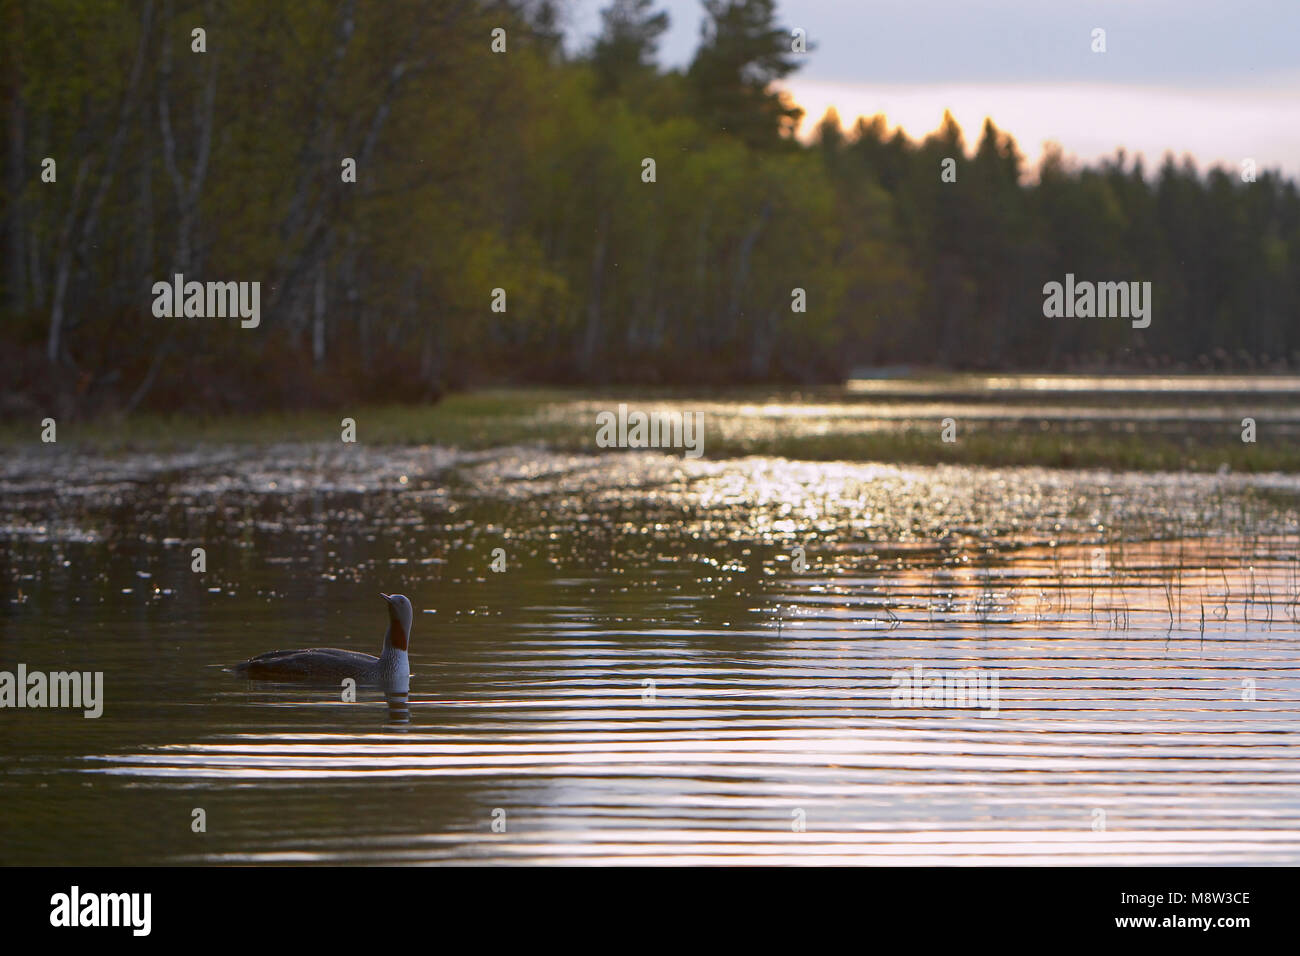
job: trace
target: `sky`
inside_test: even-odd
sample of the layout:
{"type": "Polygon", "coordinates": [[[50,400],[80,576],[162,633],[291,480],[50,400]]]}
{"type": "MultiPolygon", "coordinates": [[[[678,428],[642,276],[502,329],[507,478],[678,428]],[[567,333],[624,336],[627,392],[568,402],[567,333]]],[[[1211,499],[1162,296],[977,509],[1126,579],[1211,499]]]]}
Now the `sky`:
{"type": "MultiPolygon", "coordinates": [[[[973,149],[985,117],[1014,136],[1031,165],[1041,157],[1044,143],[1053,141],[1084,163],[1113,154],[1117,148],[1143,156],[1150,170],[1169,152],[1191,155],[1201,167],[1218,162],[1238,167],[1244,158],[1300,178],[1300,0],[777,0],[781,25],[806,29],[812,47],[804,66],[784,83],[806,114],[801,132],[807,134],[829,106],[837,109],[846,128],[860,115],[882,113],[916,139],[938,127],[945,109],[951,109],[973,149]],[[1106,53],[1092,52],[1094,28],[1106,30],[1106,53]]],[[[656,7],[668,11],[672,24],[661,46],[661,62],[670,67],[687,65],[699,40],[700,0],[659,0],[656,7]]],[[[570,44],[580,46],[599,31],[599,11],[608,0],[567,0],[570,44]]]]}

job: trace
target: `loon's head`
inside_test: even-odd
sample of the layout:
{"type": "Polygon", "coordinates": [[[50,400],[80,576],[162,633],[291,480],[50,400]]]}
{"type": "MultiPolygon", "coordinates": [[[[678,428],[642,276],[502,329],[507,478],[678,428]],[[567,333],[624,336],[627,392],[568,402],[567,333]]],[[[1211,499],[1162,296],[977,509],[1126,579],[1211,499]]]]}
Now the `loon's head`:
{"type": "Polygon", "coordinates": [[[396,594],[388,595],[381,592],[380,596],[384,599],[388,606],[389,620],[389,642],[394,649],[403,651],[407,650],[413,617],[413,608],[407,596],[396,594]]]}

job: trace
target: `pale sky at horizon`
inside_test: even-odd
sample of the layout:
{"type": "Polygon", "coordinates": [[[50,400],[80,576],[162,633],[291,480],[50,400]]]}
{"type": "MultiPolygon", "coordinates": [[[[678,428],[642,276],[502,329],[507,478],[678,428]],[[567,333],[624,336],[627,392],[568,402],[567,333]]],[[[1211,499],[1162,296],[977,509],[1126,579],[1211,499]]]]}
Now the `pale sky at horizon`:
{"type": "MultiPolygon", "coordinates": [[[[1202,169],[1219,161],[1234,167],[1249,156],[1263,169],[1279,168],[1300,179],[1300,0],[917,0],[776,0],[781,25],[805,28],[813,48],[804,67],[785,84],[807,112],[800,132],[806,135],[831,105],[849,128],[858,115],[882,114],[917,140],[938,127],[945,108],[950,109],[973,147],[986,115],[1014,137],[1030,165],[1036,165],[1046,141],[1057,141],[1068,154],[1090,163],[1121,148],[1144,157],[1148,171],[1158,166],[1167,152],[1192,155],[1202,169]],[[1096,26],[1106,29],[1107,53],[1091,52],[1091,32],[1096,26]]],[[[656,0],[673,21],[660,49],[660,61],[669,68],[687,65],[699,40],[700,0],[656,0]]],[[[568,20],[571,43],[584,44],[599,30],[599,11],[608,0],[569,0],[568,20]]]]}

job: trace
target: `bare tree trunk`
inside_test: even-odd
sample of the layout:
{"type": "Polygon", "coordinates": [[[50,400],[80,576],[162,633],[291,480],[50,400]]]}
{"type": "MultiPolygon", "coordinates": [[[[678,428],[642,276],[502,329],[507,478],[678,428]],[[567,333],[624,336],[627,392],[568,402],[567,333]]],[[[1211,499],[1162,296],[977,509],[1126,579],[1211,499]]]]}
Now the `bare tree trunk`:
{"type": "Polygon", "coordinates": [[[742,296],[748,281],[752,252],[755,245],[772,214],[771,201],[765,201],[760,211],[759,218],[746,235],[741,244],[738,256],[738,261],[727,314],[727,338],[732,339],[736,338],[742,296]]]}
{"type": "Polygon", "coordinates": [[[712,206],[706,209],[700,222],[697,234],[695,264],[695,293],[694,300],[703,320],[694,322],[693,327],[684,332],[683,341],[690,341],[685,336],[693,334],[697,349],[707,345],[709,332],[704,323],[716,320],[711,313],[713,304],[708,293],[709,289],[708,254],[709,250],[708,235],[712,214],[712,206]]]}
{"type": "Polygon", "coordinates": [[[26,127],[22,69],[23,25],[21,4],[7,4],[10,16],[6,25],[8,54],[10,69],[7,79],[9,86],[9,130],[6,166],[6,189],[10,204],[7,214],[8,232],[8,247],[6,251],[8,306],[15,313],[24,311],[27,305],[26,282],[27,255],[26,250],[27,227],[24,197],[27,174],[25,133],[26,127]]]}
{"type": "Polygon", "coordinates": [[[75,249],[73,239],[76,217],[89,166],[89,158],[83,158],[79,166],[72,197],[60,237],[53,286],[49,336],[47,342],[47,358],[52,363],[57,362],[61,345],[61,334],[64,322],[64,305],[75,249]]]}
{"type": "MultiPolygon", "coordinates": [[[[145,56],[151,33],[153,2],[148,0],[143,11],[139,39],[134,60],[103,170],[100,174],[97,189],[90,202],[76,242],[70,241],[78,210],[80,189],[75,190],[67,222],[68,241],[63,244],[56,267],[56,276],[47,346],[47,357],[51,363],[57,362],[61,346],[66,289],[73,258],[84,251],[96,228],[99,213],[114,176],[128,125],[135,110],[145,56]]],[[[78,175],[79,186],[88,164],[88,159],[84,159],[78,175]]]]}
{"type": "MultiPolygon", "coordinates": [[[[298,282],[313,270],[331,233],[336,227],[335,213],[340,201],[338,190],[326,192],[316,204],[310,216],[304,220],[308,191],[318,172],[313,164],[307,164],[300,179],[280,232],[288,240],[300,234],[305,238],[297,251],[286,253],[277,269],[280,275],[265,309],[266,314],[274,314],[281,303],[295,300],[298,282]]],[[[435,59],[436,50],[413,60],[405,58],[412,52],[409,48],[389,70],[383,93],[367,125],[361,148],[356,157],[358,169],[364,169],[371,158],[394,101],[404,82],[424,69],[435,59]]],[[[338,64],[351,33],[350,8],[345,5],[340,26],[340,43],[334,55],[334,63],[338,64]]],[[[472,0],[463,0],[442,18],[441,25],[448,26],[470,8],[472,0]]]]}
{"type": "Polygon", "coordinates": [[[653,344],[654,302],[658,286],[657,278],[661,256],[662,236],[659,224],[659,206],[654,206],[646,231],[643,258],[644,264],[640,276],[641,293],[637,298],[637,304],[630,317],[625,336],[625,340],[629,348],[645,347],[653,344]]]}
{"type": "Polygon", "coordinates": [[[584,374],[589,375],[594,367],[596,348],[600,337],[602,321],[601,304],[610,216],[607,208],[600,217],[593,254],[590,283],[587,306],[587,320],[580,362],[584,374]]]}
{"type": "Polygon", "coordinates": [[[313,362],[318,367],[323,363],[325,356],[325,312],[326,272],[323,262],[316,271],[314,298],[313,333],[313,362]]]}
{"type": "MultiPolygon", "coordinates": [[[[172,51],[169,33],[172,20],[172,8],[170,0],[164,6],[164,16],[158,99],[159,127],[162,139],[164,167],[173,184],[178,216],[176,248],[168,274],[184,273],[202,265],[200,252],[196,247],[200,201],[209,165],[214,121],[218,57],[207,54],[207,72],[200,99],[195,105],[197,140],[192,170],[188,178],[181,170],[177,155],[176,140],[171,121],[171,75],[172,51]]],[[[176,324],[172,323],[156,349],[146,374],[126,404],[124,414],[134,411],[148,394],[174,341],[176,324]]],[[[214,10],[211,0],[205,0],[204,9],[207,22],[214,22],[214,10]]]]}
{"type": "Polygon", "coordinates": [[[778,323],[778,313],[774,310],[768,310],[754,325],[750,353],[750,375],[756,379],[765,378],[770,369],[776,328],[778,323]]]}
{"type": "Polygon", "coordinates": [[[137,244],[136,277],[140,282],[142,288],[148,288],[154,269],[154,245],[155,241],[153,196],[152,189],[152,166],[148,163],[141,164],[139,189],[137,200],[136,234],[134,239],[137,244]]]}
{"type": "Polygon", "coordinates": [[[41,243],[34,240],[28,244],[29,272],[29,278],[33,305],[38,310],[44,309],[46,302],[44,279],[41,258],[41,243]]]}
{"type": "MultiPolygon", "coordinates": [[[[166,6],[159,94],[159,122],[163,143],[164,166],[173,183],[178,208],[177,249],[172,271],[184,272],[195,264],[195,250],[194,246],[200,196],[206,179],[211,147],[218,61],[217,56],[207,55],[208,69],[201,101],[195,109],[198,140],[192,173],[188,180],[180,170],[177,158],[176,142],[171,123],[170,88],[172,52],[168,34],[172,18],[170,1],[166,6]]],[[[204,3],[205,17],[211,22],[213,14],[211,0],[204,3]]]]}

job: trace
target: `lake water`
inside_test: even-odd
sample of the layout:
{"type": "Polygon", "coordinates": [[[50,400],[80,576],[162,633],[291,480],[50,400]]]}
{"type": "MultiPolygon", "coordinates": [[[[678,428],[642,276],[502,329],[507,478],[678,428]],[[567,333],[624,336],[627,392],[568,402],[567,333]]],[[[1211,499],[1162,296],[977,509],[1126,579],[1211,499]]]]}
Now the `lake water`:
{"type": "Polygon", "coordinates": [[[289,444],[105,457],[55,447],[7,450],[0,474],[0,669],[103,671],[106,701],[100,719],[55,709],[0,711],[0,863],[338,862],[671,863],[1300,863],[1300,523],[1300,479],[1291,476],[1155,475],[703,458],[623,452],[584,456],[513,447],[468,454],[435,448],[289,444]],[[381,696],[248,684],[221,667],[271,648],[327,645],[378,653],[385,619],[378,590],[406,593],[415,605],[410,722],[393,722],[381,696]],[[897,700],[898,679],[996,677],[996,707],[897,700]],[[192,548],[206,549],[206,572],[191,571],[192,548]]]}

